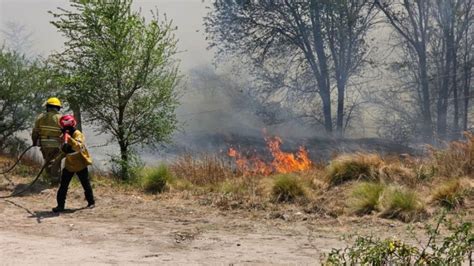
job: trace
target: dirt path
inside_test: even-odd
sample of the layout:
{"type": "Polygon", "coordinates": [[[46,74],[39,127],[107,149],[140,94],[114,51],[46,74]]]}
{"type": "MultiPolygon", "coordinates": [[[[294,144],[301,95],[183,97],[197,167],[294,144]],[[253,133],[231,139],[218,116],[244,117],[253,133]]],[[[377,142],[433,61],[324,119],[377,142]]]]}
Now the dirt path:
{"type": "Polygon", "coordinates": [[[341,239],[341,235],[358,232],[398,235],[397,231],[404,228],[401,224],[391,221],[379,223],[375,229],[370,220],[343,221],[330,218],[310,216],[289,206],[283,215],[275,215],[268,211],[250,211],[246,210],[222,211],[215,207],[203,206],[191,198],[166,196],[145,198],[97,189],[97,207],[93,209],[80,209],[84,204],[81,188],[73,186],[69,193],[68,204],[69,212],[58,215],[51,213],[50,209],[55,203],[55,189],[47,189],[37,194],[0,201],[0,262],[7,265],[30,264],[191,264],[290,264],[318,265],[321,254],[337,247],[342,247],[346,244],[341,239]]]}
{"type": "Polygon", "coordinates": [[[98,206],[94,209],[75,210],[82,202],[79,187],[70,192],[69,200],[71,211],[60,215],[55,215],[49,211],[54,202],[55,190],[47,190],[40,194],[0,201],[0,261],[11,265],[24,264],[115,264],[161,263],[202,264],[272,263],[291,264],[316,264],[321,251],[340,244],[338,240],[325,235],[314,238],[308,236],[309,229],[295,223],[272,226],[270,222],[251,218],[249,214],[241,213],[221,213],[212,207],[203,207],[188,200],[162,200],[147,200],[132,196],[111,196],[98,199],[98,206]]]}

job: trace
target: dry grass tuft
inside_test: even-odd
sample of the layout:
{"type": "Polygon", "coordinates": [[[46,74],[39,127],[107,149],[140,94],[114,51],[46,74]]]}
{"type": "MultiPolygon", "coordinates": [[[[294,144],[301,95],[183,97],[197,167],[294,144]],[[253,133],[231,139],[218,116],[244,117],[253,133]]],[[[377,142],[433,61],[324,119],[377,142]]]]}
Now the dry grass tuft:
{"type": "Polygon", "coordinates": [[[367,182],[363,182],[355,185],[352,189],[348,204],[351,210],[356,214],[361,215],[368,214],[377,209],[379,202],[380,197],[386,186],[380,183],[367,182]]]}
{"type": "Polygon", "coordinates": [[[449,209],[453,209],[462,206],[464,203],[466,198],[473,194],[474,190],[471,183],[468,178],[462,179],[454,178],[456,179],[451,179],[444,182],[435,187],[432,196],[432,201],[437,203],[449,209]]]}
{"type": "Polygon", "coordinates": [[[326,168],[326,181],[331,185],[338,185],[351,180],[369,180],[374,181],[379,180],[379,168],[384,165],[382,158],[377,154],[368,154],[358,153],[356,154],[347,154],[339,156],[332,160],[326,168]]]}
{"type": "Polygon", "coordinates": [[[449,143],[447,149],[439,149],[431,148],[430,150],[431,152],[432,162],[439,176],[453,177],[472,176],[474,175],[474,134],[467,132],[464,135],[466,140],[462,141],[454,141],[449,143]]]}
{"type": "Polygon", "coordinates": [[[177,177],[187,180],[193,184],[198,185],[216,184],[224,180],[237,176],[229,163],[216,155],[210,155],[202,154],[195,157],[189,154],[177,158],[170,166],[171,169],[177,177]]]}
{"type": "Polygon", "coordinates": [[[409,222],[420,219],[424,216],[426,212],[424,208],[424,205],[420,199],[415,191],[406,188],[401,186],[388,186],[383,192],[380,198],[379,207],[382,211],[381,213],[381,217],[393,219],[398,219],[405,222],[409,222]]]}

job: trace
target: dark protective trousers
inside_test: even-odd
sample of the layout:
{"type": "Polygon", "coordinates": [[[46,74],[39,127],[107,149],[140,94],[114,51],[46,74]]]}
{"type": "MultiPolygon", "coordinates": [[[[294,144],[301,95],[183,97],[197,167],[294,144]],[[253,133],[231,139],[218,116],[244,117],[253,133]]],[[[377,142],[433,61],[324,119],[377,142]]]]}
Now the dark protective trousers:
{"type": "Polygon", "coordinates": [[[78,177],[84,190],[85,197],[89,205],[93,204],[95,203],[92,188],[89,179],[88,169],[87,167],[77,173],[70,172],[64,168],[62,172],[61,180],[59,189],[57,195],[57,203],[59,207],[64,208],[69,185],[72,178],[75,173],[78,177]]]}

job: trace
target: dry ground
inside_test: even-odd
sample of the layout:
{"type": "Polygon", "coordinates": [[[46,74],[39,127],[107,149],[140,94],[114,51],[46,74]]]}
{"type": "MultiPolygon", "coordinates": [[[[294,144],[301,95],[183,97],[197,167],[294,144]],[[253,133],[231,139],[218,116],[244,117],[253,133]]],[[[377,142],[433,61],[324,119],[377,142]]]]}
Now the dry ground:
{"type": "MultiPolygon", "coordinates": [[[[372,217],[358,218],[347,217],[338,219],[315,214],[309,214],[291,204],[274,210],[240,210],[222,211],[215,207],[202,204],[200,199],[189,195],[176,193],[153,196],[136,195],[103,186],[96,187],[97,207],[93,209],[79,209],[87,203],[83,199],[81,187],[76,185],[70,188],[67,204],[68,212],[58,215],[49,211],[55,204],[56,188],[39,188],[27,195],[0,201],[0,260],[2,265],[35,264],[186,264],[283,264],[316,265],[320,264],[320,255],[332,249],[345,246],[344,236],[355,233],[371,234],[382,237],[394,236],[406,238],[406,225],[400,222],[372,217]]],[[[15,183],[26,183],[30,179],[24,178],[16,178],[15,183]]],[[[10,191],[2,190],[0,194],[5,195],[10,191]]]]}

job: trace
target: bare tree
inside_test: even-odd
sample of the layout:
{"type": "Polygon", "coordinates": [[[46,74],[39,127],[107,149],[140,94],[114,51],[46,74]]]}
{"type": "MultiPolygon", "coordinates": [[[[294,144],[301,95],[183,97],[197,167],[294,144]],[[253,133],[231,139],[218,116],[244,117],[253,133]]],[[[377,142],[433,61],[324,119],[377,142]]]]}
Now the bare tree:
{"type": "MultiPolygon", "coordinates": [[[[238,54],[250,59],[251,67],[270,69],[266,65],[269,61],[286,62],[286,71],[294,75],[285,75],[293,80],[298,77],[295,73],[311,74],[310,84],[315,84],[313,89],[305,89],[309,99],[314,99],[311,95],[317,94],[321,104],[322,122],[327,133],[333,132],[332,99],[332,84],[335,80],[337,88],[337,116],[336,121],[337,131],[342,135],[344,126],[344,100],[348,81],[361,67],[366,52],[364,39],[367,32],[373,24],[374,14],[372,1],[343,0],[331,1],[327,0],[321,1],[314,0],[300,1],[259,1],[215,0],[213,9],[206,18],[205,26],[211,41],[211,46],[218,47],[220,54],[238,54]]],[[[278,93],[283,91],[290,92],[289,87],[285,90],[277,87],[278,93]]]]}

